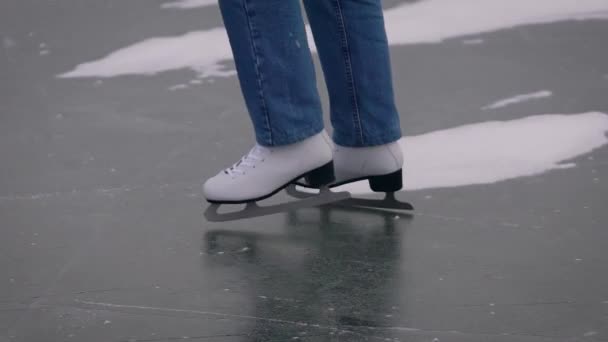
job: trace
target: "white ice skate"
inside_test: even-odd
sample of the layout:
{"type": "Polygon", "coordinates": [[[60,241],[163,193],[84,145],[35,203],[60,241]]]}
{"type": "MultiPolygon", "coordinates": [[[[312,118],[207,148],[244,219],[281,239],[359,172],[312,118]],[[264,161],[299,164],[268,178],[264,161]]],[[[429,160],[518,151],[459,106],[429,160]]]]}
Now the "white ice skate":
{"type": "MultiPolygon", "coordinates": [[[[351,198],[339,203],[341,205],[371,207],[387,209],[408,210],[413,210],[413,206],[409,203],[398,201],[395,196],[395,192],[401,190],[403,186],[402,174],[403,160],[403,155],[398,142],[370,147],[362,147],[354,148],[335,145],[333,153],[335,176],[335,181],[330,184],[330,189],[346,184],[364,180],[368,181],[373,192],[382,192],[386,194],[384,199],[351,198]]],[[[300,179],[286,190],[290,195],[297,198],[307,198],[311,194],[297,190],[296,185],[308,188],[317,188],[304,179],[300,179]]]]}
{"type": "Polygon", "coordinates": [[[226,221],[267,215],[344,200],[350,197],[349,192],[331,192],[327,185],[333,182],[335,178],[333,166],[331,141],[324,132],[297,143],[285,146],[275,147],[265,147],[258,144],[238,162],[231,167],[222,171],[205,182],[203,186],[203,193],[205,197],[211,204],[204,214],[209,221],[226,221]],[[304,178],[309,185],[322,189],[318,194],[295,201],[273,206],[259,206],[256,202],[272,196],[288,186],[300,178],[304,178]],[[219,207],[223,204],[248,204],[244,210],[225,213],[219,213],[219,207]]]}

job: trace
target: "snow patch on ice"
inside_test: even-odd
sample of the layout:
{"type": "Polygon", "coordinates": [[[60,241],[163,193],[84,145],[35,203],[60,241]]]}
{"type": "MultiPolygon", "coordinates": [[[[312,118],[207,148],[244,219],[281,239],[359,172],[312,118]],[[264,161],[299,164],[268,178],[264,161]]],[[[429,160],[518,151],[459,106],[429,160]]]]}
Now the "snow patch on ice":
{"type": "Polygon", "coordinates": [[[224,28],[215,28],[206,31],[192,32],[176,37],[164,37],[148,39],[112,53],[102,59],[78,65],[74,70],[58,76],[63,78],[84,77],[111,77],[130,74],[143,75],[151,75],[162,71],[191,68],[200,73],[200,78],[211,76],[224,77],[234,75],[234,71],[225,69],[221,62],[232,58],[231,51],[224,28]]]}
{"type": "MultiPolygon", "coordinates": [[[[596,112],[577,114],[551,114],[534,116],[510,121],[496,121],[471,124],[404,138],[400,140],[404,153],[404,182],[406,190],[453,187],[480,184],[489,184],[521,177],[536,175],[563,168],[563,162],[587,153],[608,144],[608,114],[596,112]]],[[[367,182],[358,182],[340,187],[337,190],[346,190],[355,193],[367,193],[371,192],[367,182]]],[[[565,165],[574,166],[570,163],[565,165]]]]}
{"type": "Polygon", "coordinates": [[[386,24],[388,36],[392,44],[435,43],[448,39],[456,37],[495,31],[530,24],[540,24],[571,20],[608,19],[608,3],[604,0],[584,0],[580,1],[566,0],[538,0],[533,2],[525,0],[506,1],[500,0],[428,0],[402,5],[386,12],[386,24]]]}
{"type": "MultiPolygon", "coordinates": [[[[571,20],[608,19],[608,2],[604,0],[537,0],[532,2],[528,0],[426,0],[420,2],[404,4],[385,11],[385,21],[389,43],[395,45],[430,43],[438,43],[447,39],[506,29],[524,25],[548,23],[571,20]]],[[[152,38],[118,50],[100,59],[78,65],[73,70],[58,76],[67,78],[82,77],[111,77],[130,74],[152,75],[160,72],[184,68],[191,68],[201,73],[202,77],[214,76],[225,77],[235,74],[234,70],[225,70],[221,63],[232,58],[231,51],[224,28],[214,28],[209,30],[192,32],[180,36],[152,38]]],[[[164,5],[186,6],[211,2],[201,0],[182,0],[164,5]]],[[[308,32],[311,49],[316,51],[309,27],[308,32]]]]}
{"type": "Polygon", "coordinates": [[[190,9],[195,8],[204,7],[217,4],[217,0],[178,0],[163,4],[161,7],[167,9],[190,9]]]}
{"type": "Polygon", "coordinates": [[[538,99],[550,97],[553,95],[551,91],[545,90],[531,93],[516,95],[516,96],[500,100],[493,103],[482,108],[483,110],[494,109],[502,108],[512,104],[515,104],[533,100],[538,99]]]}

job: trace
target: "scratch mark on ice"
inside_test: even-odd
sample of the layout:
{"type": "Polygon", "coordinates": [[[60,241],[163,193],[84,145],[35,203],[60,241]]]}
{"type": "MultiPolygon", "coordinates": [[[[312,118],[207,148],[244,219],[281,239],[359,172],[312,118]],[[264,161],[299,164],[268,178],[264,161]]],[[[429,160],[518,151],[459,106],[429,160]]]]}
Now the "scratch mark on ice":
{"type": "Polygon", "coordinates": [[[509,105],[520,103],[537,99],[545,98],[550,97],[553,95],[551,91],[545,90],[540,91],[526,94],[522,94],[495,102],[482,108],[483,110],[503,108],[509,105]]]}
{"type": "Polygon", "coordinates": [[[161,5],[161,8],[168,9],[189,9],[209,6],[217,4],[217,0],[178,0],[161,5]]]}
{"type": "Polygon", "coordinates": [[[463,40],[462,43],[464,45],[479,45],[483,43],[484,43],[484,39],[466,39],[468,40],[463,40]]]}
{"type": "MultiPolygon", "coordinates": [[[[171,313],[193,314],[226,318],[230,318],[252,320],[274,323],[293,325],[301,327],[310,327],[333,331],[342,334],[351,334],[362,335],[354,331],[342,329],[332,326],[326,326],[305,322],[273,318],[262,317],[247,315],[230,314],[211,311],[188,309],[183,309],[160,307],[134,305],[116,304],[112,303],[98,302],[79,300],[75,300],[75,302],[82,304],[100,308],[115,309],[129,309],[145,311],[171,313]]],[[[409,331],[420,331],[420,329],[405,327],[387,327],[388,330],[409,331]]],[[[375,327],[367,327],[372,329],[375,327]]]]}

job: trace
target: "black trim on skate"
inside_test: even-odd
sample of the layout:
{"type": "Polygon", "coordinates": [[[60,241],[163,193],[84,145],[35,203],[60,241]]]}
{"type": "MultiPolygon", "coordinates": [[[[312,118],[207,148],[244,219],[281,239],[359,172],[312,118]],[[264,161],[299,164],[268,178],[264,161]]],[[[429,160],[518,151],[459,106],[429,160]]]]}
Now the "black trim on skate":
{"type": "Polygon", "coordinates": [[[270,193],[256,198],[242,200],[232,201],[223,201],[211,200],[207,199],[206,201],[212,204],[247,204],[247,203],[260,201],[271,197],[299,179],[305,177],[307,180],[309,176],[310,178],[318,184],[317,188],[330,183],[335,179],[334,171],[333,166],[333,160],[317,168],[300,175],[286,183],[270,193]]]}
{"type": "Polygon", "coordinates": [[[383,175],[375,176],[371,176],[368,178],[370,187],[374,192],[378,192],[393,193],[402,189],[403,185],[402,168],[392,173],[383,175]]]}
{"type": "MultiPolygon", "coordinates": [[[[402,189],[403,187],[402,169],[398,170],[389,174],[365,176],[357,178],[350,179],[328,185],[331,189],[339,186],[365,180],[368,180],[371,189],[375,192],[396,192],[402,189]]],[[[305,183],[294,181],[294,184],[305,188],[316,189],[319,188],[314,186],[306,179],[307,183],[305,183]]]]}

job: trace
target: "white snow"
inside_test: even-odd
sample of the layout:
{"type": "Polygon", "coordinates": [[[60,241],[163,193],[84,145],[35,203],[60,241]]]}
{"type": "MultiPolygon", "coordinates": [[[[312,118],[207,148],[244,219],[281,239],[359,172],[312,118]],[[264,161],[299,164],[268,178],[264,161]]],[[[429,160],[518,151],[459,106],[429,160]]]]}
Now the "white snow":
{"type": "MultiPolygon", "coordinates": [[[[536,175],[555,170],[564,168],[563,162],[588,153],[608,143],[608,114],[596,112],[577,114],[554,114],[540,115],[509,121],[496,121],[473,124],[403,138],[400,142],[404,151],[404,183],[407,190],[464,186],[478,184],[489,184],[515,178],[536,175]]],[[[358,182],[337,188],[357,193],[372,192],[366,182],[358,182]]]]}
{"type": "MultiPolygon", "coordinates": [[[[426,0],[410,4],[404,4],[385,11],[385,21],[390,45],[437,43],[447,39],[495,31],[525,25],[549,23],[570,20],[608,19],[608,0],[509,0],[426,0]]],[[[180,36],[151,38],[115,51],[100,59],[78,65],[72,70],[58,77],[111,77],[130,74],[150,75],[165,71],[186,68],[191,68],[201,73],[202,77],[213,76],[224,77],[233,75],[235,71],[226,71],[221,63],[232,58],[231,52],[224,28],[215,28],[207,30],[191,32],[180,36]]],[[[183,0],[172,3],[176,6],[186,6],[211,2],[199,0],[183,0]]],[[[308,32],[311,49],[316,51],[311,39],[310,29],[308,32]]]]}
{"type": "Polygon", "coordinates": [[[172,8],[173,9],[190,9],[195,8],[204,7],[217,4],[217,0],[178,0],[163,4],[161,7],[168,9],[172,8]]]}
{"type": "Polygon", "coordinates": [[[233,71],[225,71],[220,62],[233,58],[224,28],[215,28],[206,31],[192,32],[176,37],[167,37],[151,38],[114,52],[102,59],[78,65],[74,70],[58,76],[62,77],[111,77],[130,74],[149,75],[164,71],[186,68],[192,68],[201,73],[201,77],[210,76],[227,76],[233,74],[233,71]]]}
{"type": "Polygon", "coordinates": [[[547,23],[569,20],[602,19],[608,19],[608,2],[604,0],[512,0],[508,1],[500,0],[427,0],[409,4],[403,5],[386,12],[386,23],[388,34],[392,44],[433,43],[456,37],[495,31],[525,25],[547,23]]]}
{"type": "Polygon", "coordinates": [[[517,95],[512,97],[500,100],[493,103],[482,108],[483,110],[494,109],[505,107],[509,105],[533,100],[538,99],[550,97],[553,95],[551,91],[546,90],[542,90],[536,92],[524,94],[517,95]]]}

